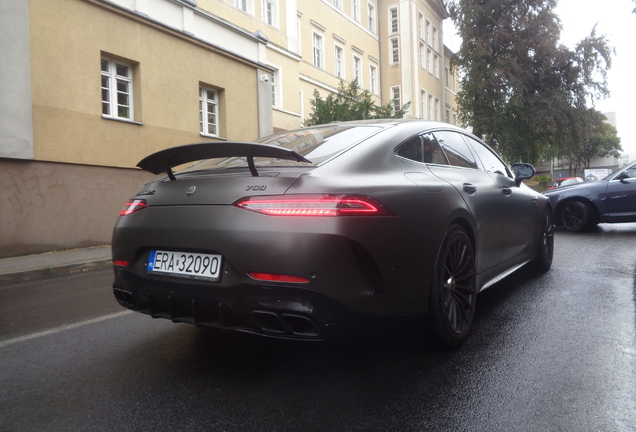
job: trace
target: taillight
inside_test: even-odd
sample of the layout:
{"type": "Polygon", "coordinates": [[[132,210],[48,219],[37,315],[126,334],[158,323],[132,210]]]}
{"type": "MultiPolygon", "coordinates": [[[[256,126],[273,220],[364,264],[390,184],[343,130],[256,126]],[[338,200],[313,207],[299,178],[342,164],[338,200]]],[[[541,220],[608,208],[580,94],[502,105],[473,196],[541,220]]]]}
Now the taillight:
{"type": "Polygon", "coordinates": [[[285,282],[306,283],[309,281],[307,278],[296,276],[279,274],[275,274],[255,272],[248,272],[249,276],[254,279],[264,281],[285,282]]]}
{"type": "Polygon", "coordinates": [[[233,204],[234,206],[259,213],[277,216],[317,216],[321,217],[328,216],[389,216],[394,215],[390,210],[373,198],[357,195],[327,195],[310,194],[304,195],[260,196],[242,198],[233,204]]]}
{"type": "Polygon", "coordinates": [[[120,211],[120,216],[125,216],[140,210],[147,207],[147,205],[146,200],[131,200],[125,204],[125,208],[120,211]]]}

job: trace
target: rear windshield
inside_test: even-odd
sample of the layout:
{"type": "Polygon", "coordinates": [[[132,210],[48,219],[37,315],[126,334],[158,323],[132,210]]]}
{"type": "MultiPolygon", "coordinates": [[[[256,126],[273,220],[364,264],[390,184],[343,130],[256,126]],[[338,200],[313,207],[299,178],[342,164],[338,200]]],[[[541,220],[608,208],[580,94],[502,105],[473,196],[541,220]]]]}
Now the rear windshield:
{"type": "MultiPolygon", "coordinates": [[[[263,167],[300,166],[316,166],[335,156],[356,144],[380,131],[383,127],[377,126],[349,126],[330,125],[326,126],[310,127],[305,129],[290,131],[268,136],[254,141],[254,142],[283,147],[292,150],[312,162],[310,163],[272,158],[258,157],[254,158],[255,165],[263,167]]],[[[203,160],[179,172],[186,172],[225,168],[249,166],[245,157],[231,157],[229,158],[218,158],[203,160]]]]}

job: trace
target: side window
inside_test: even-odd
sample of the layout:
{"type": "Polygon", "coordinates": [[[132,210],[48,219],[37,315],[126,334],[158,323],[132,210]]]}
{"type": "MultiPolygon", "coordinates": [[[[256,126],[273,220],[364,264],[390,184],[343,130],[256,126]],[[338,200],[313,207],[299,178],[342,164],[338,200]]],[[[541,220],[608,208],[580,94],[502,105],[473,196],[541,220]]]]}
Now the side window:
{"type": "Polygon", "coordinates": [[[417,162],[423,162],[422,151],[422,142],[421,137],[417,136],[410,139],[399,147],[396,153],[397,155],[417,162]]]}
{"type": "Polygon", "coordinates": [[[423,152],[424,162],[428,163],[444,165],[449,164],[444,153],[435,139],[431,134],[427,134],[422,137],[423,147],[423,152]]]}
{"type": "Polygon", "coordinates": [[[434,132],[433,134],[439,143],[444,152],[445,153],[450,165],[455,166],[477,169],[478,167],[474,157],[471,152],[467,144],[463,139],[461,135],[455,132],[445,131],[441,131],[439,132],[434,132]]]}
{"type": "Polygon", "coordinates": [[[433,136],[427,133],[426,135],[413,137],[399,147],[396,153],[400,156],[415,161],[436,164],[447,165],[448,163],[444,154],[439,145],[433,136]]]}
{"type": "Polygon", "coordinates": [[[463,138],[472,144],[472,146],[483,165],[485,170],[489,172],[505,176],[512,177],[506,165],[489,149],[481,143],[469,137],[465,136],[463,138]]]}

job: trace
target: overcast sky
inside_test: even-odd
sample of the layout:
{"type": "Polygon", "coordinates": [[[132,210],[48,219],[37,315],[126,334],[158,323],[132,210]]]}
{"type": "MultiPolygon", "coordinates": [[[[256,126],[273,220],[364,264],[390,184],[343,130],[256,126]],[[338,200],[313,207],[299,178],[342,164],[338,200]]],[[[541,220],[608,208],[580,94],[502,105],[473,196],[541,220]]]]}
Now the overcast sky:
{"type": "MultiPolygon", "coordinates": [[[[609,77],[609,84],[611,92],[610,98],[597,103],[595,108],[602,112],[615,112],[617,119],[617,127],[623,149],[629,152],[636,152],[636,14],[631,13],[636,4],[630,0],[559,0],[556,12],[562,22],[561,42],[572,48],[579,41],[589,35],[593,27],[597,23],[597,34],[605,34],[616,51],[609,77]]],[[[454,32],[450,19],[444,22],[445,30],[445,42],[452,50],[456,50],[459,46],[457,39],[452,37],[454,32]]]]}

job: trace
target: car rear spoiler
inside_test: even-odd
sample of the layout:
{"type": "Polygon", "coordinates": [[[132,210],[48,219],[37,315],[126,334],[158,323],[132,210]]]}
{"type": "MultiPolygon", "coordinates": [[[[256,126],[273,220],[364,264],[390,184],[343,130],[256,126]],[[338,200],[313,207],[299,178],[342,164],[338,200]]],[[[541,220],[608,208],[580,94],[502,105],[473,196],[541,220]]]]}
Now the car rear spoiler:
{"type": "Polygon", "coordinates": [[[254,163],[254,157],[264,157],[290,160],[300,162],[311,162],[295,152],[282,147],[274,146],[265,144],[244,142],[225,142],[217,143],[205,142],[178,146],[162,150],[145,157],[136,166],[154,174],[159,174],[166,172],[171,180],[176,180],[172,168],[179,165],[204,159],[230,157],[246,157],[251,174],[255,177],[259,176],[254,163]]]}

